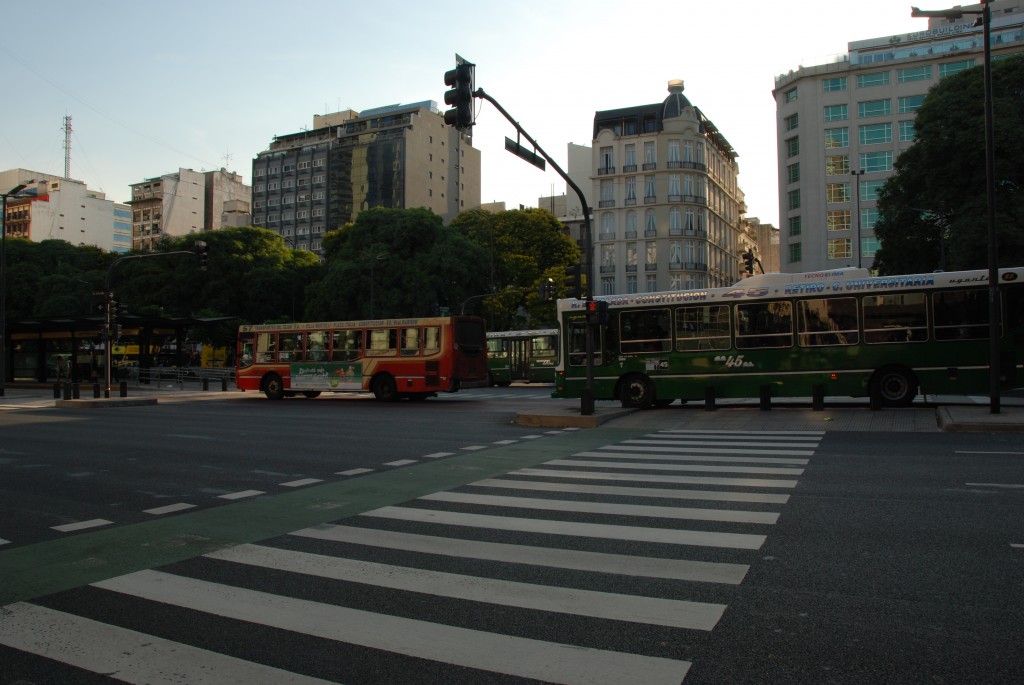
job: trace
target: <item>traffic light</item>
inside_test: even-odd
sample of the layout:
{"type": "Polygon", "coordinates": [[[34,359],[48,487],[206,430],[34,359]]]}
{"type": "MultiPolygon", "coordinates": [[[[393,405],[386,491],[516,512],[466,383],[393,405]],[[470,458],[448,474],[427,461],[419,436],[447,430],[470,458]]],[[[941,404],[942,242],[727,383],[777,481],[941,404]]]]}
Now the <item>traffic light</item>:
{"type": "Polygon", "coordinates": [[[547,301],[554,299],[555,295],[555,281],[551,278],[545,278],[540,282],[539,289],[539,295],[542,300],[547,301]]]}
{"type": "Polygon", "coordinates": [[[609,318],[609,306],[607,301],[599,300],[588,300],[586,303],[586,309],[588,322],[601,325],[607,325],[609,318]]]}
{"type": "Polygon", "coordinates": [[[744,267],[747,274],[754,274],[754,256],[752,251],[743,252],[741,256],[744,262],[744,267]]]}
{"type": "Polygon", "coordinates": [[[445,84],[452,88],[445,93],[444,102],[454,107],[444,113],[444,123],[461,131],[465,131],[474,125],[473,101],[473,94],[475,90],[475,65],[466,61],[457,55],[455,69],[446,72],[444,78],[445,84]]]}
{"type": "Polygon", "coordinates": [[[197,265],[200,270],[205,271],[207,267],[208,255],[208,246],[206,242],[198,239],[194,244],[194,251],[197,261],[197,265]]]}
{"type": "Polygon", "coordinates": [[[578,264],[565,267],[565,277],[564,281],[565,291],[565,297],[570,298],[579,299],[582,292],[582,286],[581,281],[582,269],[581,265],[578,264]]]}

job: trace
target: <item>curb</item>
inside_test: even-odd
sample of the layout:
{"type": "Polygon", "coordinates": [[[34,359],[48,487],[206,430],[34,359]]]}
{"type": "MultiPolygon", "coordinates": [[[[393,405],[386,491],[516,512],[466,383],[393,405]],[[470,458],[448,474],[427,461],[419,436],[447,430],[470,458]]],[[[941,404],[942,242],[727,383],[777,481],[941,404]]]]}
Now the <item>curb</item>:
{"type": "Polygon", "coordinates": [[[595,428],[602,424],[633,413],[640,410],[623,408],[625,409],[606,409],[598,410],[592,415],[569,414],[561,415],[542,412],[517,412],[515,423],[522,426],[560,428],[595,428]]]}
{"type": "Polygon", "coordinates": [[[55,400],[55,406],[59,408],[100,408],[123,407],[155,405],[159,402],[155,397],[143,397],[141,398],[98,398],[70,400],[55,400]]]}

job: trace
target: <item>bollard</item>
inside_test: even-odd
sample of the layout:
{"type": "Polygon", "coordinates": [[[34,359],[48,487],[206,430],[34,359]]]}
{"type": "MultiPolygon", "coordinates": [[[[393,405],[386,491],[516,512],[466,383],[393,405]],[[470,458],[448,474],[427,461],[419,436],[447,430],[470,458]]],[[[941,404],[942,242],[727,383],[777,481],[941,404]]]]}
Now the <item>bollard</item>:
{"type": "Polygon", "coordinates": [[[80,384],[75,382],[72,386],[72,399],[80,399],[80,384]]]}
{"type": "Polygon", "coordinates": [[[120,397],[124,398],[128,396],[127,383],[126,381],[120,381],[119,387],[120,397]]]}
{"type": "Polygon", "coordinates": [[[869,406],[871,410],[880,410],[882,407],[882,399],[879,384],[871,382],[869,390],[870,403],[869,406]]]}
{"type": "Polygon", "coordinates": [[[715,389],[713,386],[705,387],[705,411],[713,411],[716,409],[715,398],[715,389]]]}
{"type": "Polygon", "coordinates": [[[71,400],[71,386],[70,382],[66,382],[63,387],[63,400],[71,400]]]}
{"type": "Polygon", "coordinates": [[[227,391],[227,378],[222,376],[221,381],[221,389],[222,393],[227,391]]]}
{"type": "Polygon", "coordinates": [[[763,411],[767,411],[771,409],[771,386],[767,385],[762,385],[760,388],[760,409],[763,411]]]}
{"type": "Polygon", "coordinates": [[[53,393],[54,399],[61,399],[61,385],[59,381],[54,384],[53,389],[53,393]]]}
{"type": "Polygon", "coordinates": [[[98,383],[93,383],[93,398],[95,399],[100,398],[100,384],[98,383]]]}
{"type": "Polygon", "coordinates": [[[204,391],[208,391],[209,389],[209,380],[207,377],[203,377],[202,380],[202,390],[204,391]]]}
{"type": "Polygon", "coordinates": [[[812,410],[816,411],[820,411],[824,410],[824,386],[820,385],[814,385],[812,388],[812,410]]]}

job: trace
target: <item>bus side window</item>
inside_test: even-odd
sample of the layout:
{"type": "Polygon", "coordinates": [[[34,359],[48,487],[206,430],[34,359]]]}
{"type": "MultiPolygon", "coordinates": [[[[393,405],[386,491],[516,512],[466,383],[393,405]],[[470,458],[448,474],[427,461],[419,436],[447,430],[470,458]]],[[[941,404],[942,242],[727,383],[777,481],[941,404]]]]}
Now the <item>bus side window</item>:
{"type": "Polygon", "coordinates": [[[368,331],[368,341],[367,356],[390,356],[396,354],[398,333],[397,329],[391,328],[386,328],[382,329],[372,329],[368,331]]]}
{"type": "Polygon", "coordinates": [[[312,361],[326,361],[326,339],[327,333],[324,331],[316,331],[309,334],[308,339],[307,360],[312,361]]]}
{"type": "Polygon", "coordinates": [[[419,354],[420,340],[419,342],[420,332],[420,328],[411,327],[402,329],[401,344],[400,354],[403,356],[411,356],[419,354]]]}
{"type": "Polygon", "coordinates": [[[792,346],[792,304],[788,301],[742,304],[736,305],[736,314],[737,328],[736,345],[737,349],[765,348],[778,348],[792,346]]]}
{"type": "Polygon", "coordinates": [[[302,361],[304,358],[304,333],[280,333],[280,345],[281,349],[279,355],[280,361],[302,361]]]}
{"type": "Polygon", "coordinates": [[[864,338],[866,343],[889,343],[920,342],[928,340],[926,299],[924,293],[908,293],[902,294],[865,296],[862,303],[864,338]]]}
{"type": "Polygon", "coordinates": [[[276,333],[259,333],[257,336],[257,362],[276,362],[277,338],[276,333]]]}
{"type": "Polygon", "coordinates": [[[356,360],[361,356],[362,344],[362,330],[338,330],[333,333],[331,360],[337,362],[346,362],[356,360]]]}
{"type": "Polygon", "coordinates": [[[440,348],[440,343],[441,331],[440,327],[434,326],[424,328],[423,354],[428,355],[439,353],[440,348]]]}

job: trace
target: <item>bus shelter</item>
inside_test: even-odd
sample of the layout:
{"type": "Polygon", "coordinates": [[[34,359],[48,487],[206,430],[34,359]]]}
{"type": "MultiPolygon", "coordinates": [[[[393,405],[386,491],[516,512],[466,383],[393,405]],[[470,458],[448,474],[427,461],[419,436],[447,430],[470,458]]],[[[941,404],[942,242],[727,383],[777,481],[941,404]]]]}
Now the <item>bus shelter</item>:
{"type": "MultiPolygon", "coordinates": [[[[105,377],[106,343],[102,336],[103,316],[55,316],[26,318],[7,322],[6,363],[7,382],[47,383],[68,381],[81,383],[98,382],[105,377]]],[[[123,315],[118,317],[122,335],[111,344],[112,379],[125,376],[128,369],[134,369],[140,378],[150,378],[152,370],[169,367],[182,368],[198,364],[194,357],[194,346],[187,344],[189,331],[196,326],[227,321],[235,317],[198,318],[188,317],[173,318],[123,315]]]]}

